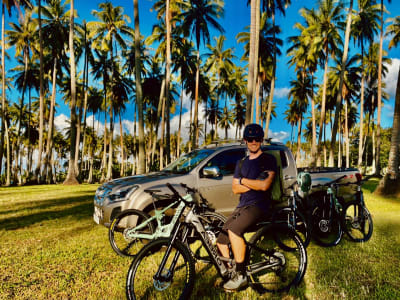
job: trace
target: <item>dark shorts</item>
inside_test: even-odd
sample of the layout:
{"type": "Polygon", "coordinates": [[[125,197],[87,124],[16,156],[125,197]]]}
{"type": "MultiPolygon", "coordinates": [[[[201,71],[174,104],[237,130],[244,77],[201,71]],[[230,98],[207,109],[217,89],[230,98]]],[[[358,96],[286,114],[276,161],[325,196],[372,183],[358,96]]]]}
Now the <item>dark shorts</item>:
{"type": "Polygon", "coordinates": [[[252,206],[248,206],[240,207],[236,208],[230,217],[228,218],[223,227],[223,231],[219,235],[217,241],[220,244],[229,244],[228,230],[229,230],[239,236],[243,236],[243,235],[249,227],[255,224],[261,220],[265,216],[265,212],[255,205],[250,205],[252,206]]]}

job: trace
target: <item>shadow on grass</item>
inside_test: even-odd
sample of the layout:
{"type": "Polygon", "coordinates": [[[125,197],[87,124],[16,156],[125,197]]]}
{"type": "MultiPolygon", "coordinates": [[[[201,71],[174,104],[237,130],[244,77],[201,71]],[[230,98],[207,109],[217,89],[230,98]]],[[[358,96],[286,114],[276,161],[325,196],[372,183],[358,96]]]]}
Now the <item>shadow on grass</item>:
{"type": "Polygon", "coordinates": [[[51,200],[47,200],[18,203],[19,209],[5,210],[0,211],[0,215],[10,214],[14,213],[18,213],[27,210],[45,209],[56,206],[78,203],[91,200],[93,202],[94,192],[86,192],[81,194],[80,192],[81,196],[77,197],[66,196],[64,197],[51,200]]]}
{"type": "MultiPolygon", "coordinates": [[[[87,219],[91,217],[93,212],[93,204],[92,199],[88,199],[86,195],[81,197],[73,197],[74,201],[72,203],[78,203],[82,202],[82,204],[71,207],[64,209],[59,210],[55,209],[50,211],[45,211],[1,220],[0,223],[0,228],[3,228],[7,230],[14,230],[32,225],[44,221],[59,219],[66,217],[72,217],[77,220],[87,219]]],[[[64,198],[62,201],[66,201],[65,203],[71,203],[71,199],[67,202],[64,198]]],[[[55,204],[49,207],[57,205],[55,204]]]]}

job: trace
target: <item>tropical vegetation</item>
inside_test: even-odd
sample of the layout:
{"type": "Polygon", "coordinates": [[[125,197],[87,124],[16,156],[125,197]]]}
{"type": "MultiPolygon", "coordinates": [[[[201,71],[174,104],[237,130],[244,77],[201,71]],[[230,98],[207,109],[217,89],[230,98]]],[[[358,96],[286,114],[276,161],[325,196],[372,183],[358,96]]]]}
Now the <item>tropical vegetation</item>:
{"type": "Polygon", "coordinates": [[[14,0],[2,2],[2,74],[0,154],[1,184],[6,185],[63,182],[67,184],[103,182],[117,177],[159,170],[183,153],[221,138],[237,140],[244,125],[255,121],[264,127],[268,139],[271,118],[278,118],[274,98],[276,80],[280,75],[276,70],[278,56],[287,55],[296,74],[290,83],[289,101],[284,119],[297,131],[286,144],[292,148],[299,166],[356,166],[365,172],[380,174],[387,169],[391,180],[397,180],[399,169],[400,88],[398,83],[392,130],[381,127],[382,103],[388,99],[382,78],[387,74],[391,61],[382,45],[385,34],[390,40],[389,47],[398,47],[400,22],[399,17],[386,19],[385,1],[367,0],[349,1],[319,0],[314,8],[302,8],[295,26],[296,34],[283,41],[276,13],[284,16],[291,0],[248,0],[251,23],[235,36],[244,49],[240,58],[235,55],[235,50],[226,46],[223,26],[224,0],[153,0],[157,19],[150,36],[142,36],[139,25],[139,0],[134,0],[134,16],[127,15],[123,7],[105,1],[92,11],[93,21],[78,20],[79,12],[74,10],[74,1],[51,0],[43,1],[14,0]],[[69,127],[61,132],[55,125],[58,106],[62,101],[70,107],[69,127]],[[183,122],[183,100],[187,96],[190,100],[190,122],[183,122]],[[124,111],[132,110],[133,131],[128,132],[125,126],[124,111]],[[15,67],[7,70],[6,57],[15,61],[15,67]],[[236,129],[235,137],[228,135],[228,129],[236,129]],[[174,116],[178,118],[179,126],[172,126],[174,116]],[[189,139],[182,138],[186,128],[189,132],[189,139]],[[283,54],[283,43],[288,43],[288,50],[283,54]],[[389,24],[385,33],[383,23],[389,24]],[[225,133],[219,137],[218,129],[225,133]]]}

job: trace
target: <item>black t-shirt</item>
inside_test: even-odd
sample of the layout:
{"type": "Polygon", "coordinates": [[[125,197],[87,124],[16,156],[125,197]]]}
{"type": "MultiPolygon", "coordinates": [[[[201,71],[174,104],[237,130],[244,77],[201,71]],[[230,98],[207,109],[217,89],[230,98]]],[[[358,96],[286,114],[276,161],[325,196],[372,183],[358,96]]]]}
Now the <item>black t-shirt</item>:
{"type": "MultiPolygon", "coordinates": [[[[234,178],[260,179],[260,180],[268,178],[268,171],[274,171],[277,177],[277,163],[275,157],[271,155],[263,152],[260,156],[255,159],[249,159],[248,155],[242,162],[238,161],[235,169],[234,178]]],[[[251,190],[247,192],[241,194],[239,203],[238,207],[241,207],[251,205],[256,205],[265,211],[268,210],[270,204],[272,184],[267,191],[261,191],[251,190]]]]}

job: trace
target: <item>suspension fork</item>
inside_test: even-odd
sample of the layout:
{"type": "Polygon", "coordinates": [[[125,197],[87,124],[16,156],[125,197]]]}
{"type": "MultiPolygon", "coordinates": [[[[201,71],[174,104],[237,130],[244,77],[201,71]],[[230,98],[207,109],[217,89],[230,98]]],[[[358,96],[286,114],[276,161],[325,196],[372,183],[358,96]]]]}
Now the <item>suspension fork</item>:
{"type": "MultiPolygon", "coordinates": [[[[173,245],[176,240],[180,230],[182,223],[181,222],[177,222],[173,231],[173,235],[170,240],[169,243],[159,267],[156,273],[153,278],[157,279],[161,278],[161,274],[164,269],[165,266],[171,252],[172,248],[173,245]]],[[[179,253],[178,250],[175,254],[173,259],[169,271],[174,270],[175,267],[179,257],[179,253]]],[[[185,226],[182,238],[182,241],[185,241],[187,237],[189,230],[188,226],[185,226]]]]}

